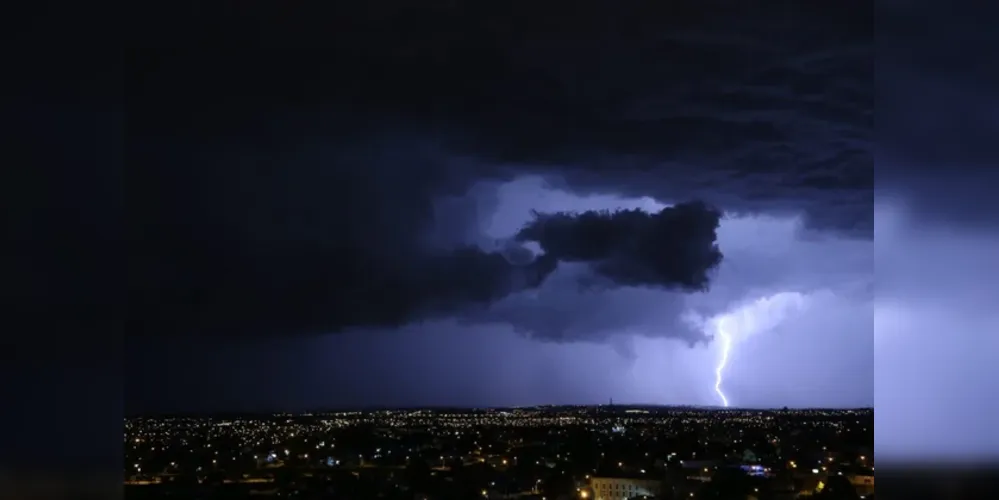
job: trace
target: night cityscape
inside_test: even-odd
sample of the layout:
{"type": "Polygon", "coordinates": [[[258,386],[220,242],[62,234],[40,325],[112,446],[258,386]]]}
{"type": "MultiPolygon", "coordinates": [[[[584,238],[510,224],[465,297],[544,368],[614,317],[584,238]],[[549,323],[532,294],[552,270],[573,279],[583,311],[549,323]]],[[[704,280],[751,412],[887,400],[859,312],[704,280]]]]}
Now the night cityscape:
{"type": "MultiPolygon", "coordinates": [[[[58,474],[83,482],[107,479],[129,499],[528,500],[873,500],[876,452],[884,499],[892,464],[968,464],[997,457],[999,408],[985,387],[997,374],[999,270],[993,161],[980,153],[995,146],[996,101],[974,75],[914,84],[925,72],[906,57],[934,53],[939,74],[955,74],[961,54],[923,36],[936,15],[899,15],[882,23],[882,2],[767,2],[669,1],[484,2],[211,2],[146,13],[150,26],[128,25],[122,70],[108,71],[115,83],[45,74],[47,82],[72,82],[62,99],[26,99],[13,110],[36,140],[22,140],[42,162],[94,156],[83,147],[107,142],[90,120],[54,116],[64,108],[96,110],[120,129],[114,141],[128,172],[86,181],[75,163],[50,200],[11,188],[12,241],[25,243],[8,262],[4,285],[27,325],[53,320],[29,351],[9,347],[10,403],[21,423],[2,444],[11,480],[46,488],[58,474]],[[110,410],[80,422],[114,422],[124,415],[120,450],[71,444],[74,435],[109,441],[65,422],[68,406],[110,410]],[[879,34],[893,28],[912,39],[887,62],[879,34]],[[69,147],[48,147],[50,124],[68,127],[69,147]],[[51,221],[87,244],[70,244],[39,229],[51,221]],[[111,387],[112,405],[97,404],[97,386],[111,387]],[[79,106],[88,92],[115,103],[79,106]],[[49,398],[37,381],[68,394],[49,398]],[[41,423],[59,432],[27,432],[41,423]]],[[[50,177],[30,164],[16,175],[50,177]]]]}
{"type": "Polygon", "coordinates": [[[126,451],[125,490],[127,498],[260,498],[427,499],[519,498],[526,499],[690,499],[874,498],[873,414],[872,410],[746,410],[602,405],[594,407],[541,407],[473,410],[441,409],[202,417],[135,418],[126,420],[124,447],[126,451]]]}
{"type": "Polygon", "coordinates": [[[890,500],[999,498],[999,306],[999,55],[996,7],[988,2],[908,2],[853,0],[310,1],[145,2],[122,17],[92,4],[14,4],[6,36],[4,117],[9,121],[3,182],[4,218],[2,392],[5,432],[0,432],[0,500],[226,499],[405,500],[890,500]]]}
{"type": "MultiPolygon", "coordinates": [[[[878,269],[904,277],[925,266],[931,246],[913,243],[896,209],[874,197],[874,16],[869,3],[858,0],[829,3],[586,2],[563,3],[353,2],[248,4],[160,20],[170,30],[150,30],[127,54],[130,187],[124,394],[123,485],[127,498],[255,498],[444,500],[505,499],[681,500],[874,499],[875,369],[899,368],[892,336],[874,335],[884,305],[875,294],[874,257],[885,248],[904,249],[878,269]]],[[[911,441],[883,426],[881,442],[904,449],[911,441]]],[[[891,280],[878,282],[881,297],[893,292],[891,280]]],[[[878,393],[909,398],[902,389],[878,393]]]]}

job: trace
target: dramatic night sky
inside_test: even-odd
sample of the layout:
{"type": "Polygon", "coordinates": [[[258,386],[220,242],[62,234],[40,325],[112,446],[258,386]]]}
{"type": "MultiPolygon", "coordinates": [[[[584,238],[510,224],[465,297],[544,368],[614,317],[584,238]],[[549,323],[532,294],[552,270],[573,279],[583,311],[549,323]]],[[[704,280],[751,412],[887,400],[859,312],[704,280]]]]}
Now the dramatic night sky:
{"type": "Polygon", "coordinates": [[[998,350],[994,283],[978,284],[980,276],[998,275],[992,215],[998,198],[964,172],[979,171],[998,103],[965,79],[918,79],[909,55],[923,50],[942,75],[960,58],[921,43],[920,21],[901,17],[891,28],[911,38],[874,81],[874,12],[866,1],[770,3],[767,8],[705,2],[581,2],[568,11],[512,3],[406,8],[376,2],[319,13],[282,6],[202,14],[140,34],[151,48],[130,53],[127,155],[139,168],[128,189],[129,271],[125,407],[126,413],[401,405],[507,405],[621,402],[718,405],[714,384],[725,329],[732,344],[722,386],[733,406],[877,406],[880,450],[915,449],[909,436],[921,435],[920,449],[999,449],[982,435],[989,419],[961,416],[995,414],[997,404],[967,395],[993,365],[987,359],[998,350]],[[928,95],[942,96],[951,106],[921,105],[928,95]],[[874,134],[874,97],[885,112],[874,134]],[[958,437],[938,430],[944,423],[965,430],[958,437]]]}
{"type": "Polygon", "coordinates": [[[874,348],[873,13],[859,1],[819,7],[696,9],[643,1],[626,7],[587,1],[566,12],[508,6],[422,9],[355,7],[319,19],[291,8],[248,12],[221,28],[209,22],[172,31],[172,49],[137,51],[129,83],[129,153],[142,170],[130,181],[129,337],[125,401],[126,412],[283,409],[385,405],[509,405],[622,402],[719,405],[714,372],[722,353],[718,324],[725,324],[732,342],[723,388],[733,406],[868,406],[874,403],[874,348]]]}

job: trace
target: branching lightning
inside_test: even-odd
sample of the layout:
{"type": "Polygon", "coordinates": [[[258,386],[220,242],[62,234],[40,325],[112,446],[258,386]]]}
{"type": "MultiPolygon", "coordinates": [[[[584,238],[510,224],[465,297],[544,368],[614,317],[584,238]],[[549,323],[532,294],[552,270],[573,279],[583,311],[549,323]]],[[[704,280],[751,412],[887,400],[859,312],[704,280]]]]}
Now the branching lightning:
{"type": "Polygon", "coordinates": [[[718,328],[718,336],[720,340],[721,350],[721,356],[715,370],[715,383],[714,387],[715,391],[721,400],[723,407],[728,407],[729,403],[727,398],[722,389],[724,369],[727,364],[732,343],[732,337],[722,328],[718,328]]]}

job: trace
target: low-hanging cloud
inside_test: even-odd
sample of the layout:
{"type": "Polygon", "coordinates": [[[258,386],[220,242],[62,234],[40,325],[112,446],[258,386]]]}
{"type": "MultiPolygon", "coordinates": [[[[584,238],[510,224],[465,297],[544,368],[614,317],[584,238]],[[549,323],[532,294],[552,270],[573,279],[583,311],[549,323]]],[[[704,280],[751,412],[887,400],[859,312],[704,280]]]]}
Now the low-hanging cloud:
{"type": "Polygon", "coordinates": [[[637,286],[651,286],[674,290],[705,291],[709,284],[709,273],[722,261],[722,254],[717,245],[717,230],[721,216],[720,211],[701,202],[688,202],[665,208],[657,213],[648,213],[637,209],[599,212],[540,214],[517,234],[520,240],[537,242],[546,255],[565,262],[590,262],[595,272],[615,284],[637,286]]]}
{"type": "Polygon", "coordinates": [[[613,288],[590,286],[587,279],[594,273],[586,264],[562,264],[542,286],[527,293],[514,294],[485,309],[467,315],[465,319],[468,323],[492,323],[509,325],[525,336],[540,341],[567,342],[612,342],[622,354],[631,356],[625,336],[641,336],[679,339],[691,344],[708,340],[709,336],[695,324],[685,321],[687,310],[686,293],[647,287],[620,286],[613,288]]]}

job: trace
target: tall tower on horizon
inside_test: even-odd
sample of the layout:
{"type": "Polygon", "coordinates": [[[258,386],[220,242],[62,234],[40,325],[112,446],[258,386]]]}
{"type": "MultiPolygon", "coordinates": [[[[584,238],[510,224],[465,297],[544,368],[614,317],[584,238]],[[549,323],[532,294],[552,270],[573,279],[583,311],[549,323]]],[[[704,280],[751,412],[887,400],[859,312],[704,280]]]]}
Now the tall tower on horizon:
{"type": "Polygon", "coordinates": [[[613,406],[614,405],[613,400],[613,399],[611,396],[609,399],[609,406],[613,406]]]}

